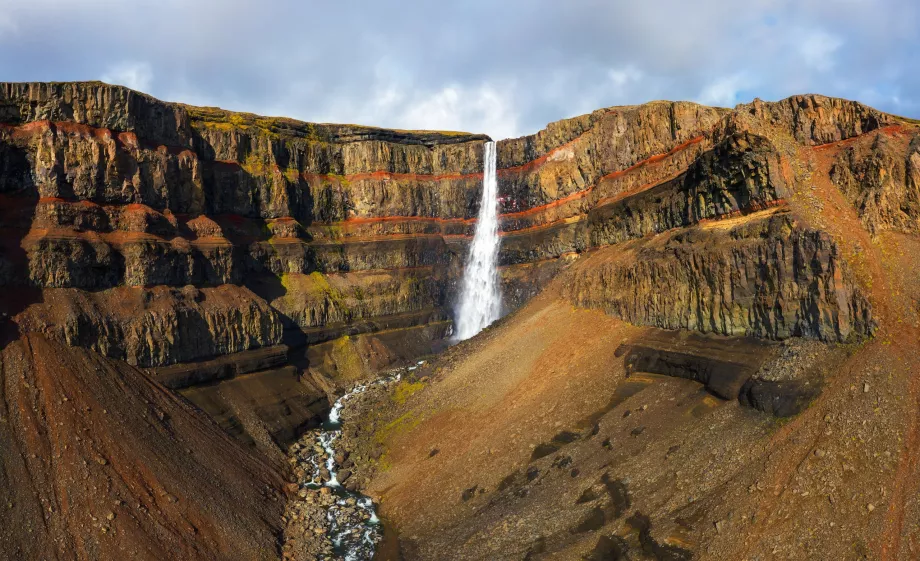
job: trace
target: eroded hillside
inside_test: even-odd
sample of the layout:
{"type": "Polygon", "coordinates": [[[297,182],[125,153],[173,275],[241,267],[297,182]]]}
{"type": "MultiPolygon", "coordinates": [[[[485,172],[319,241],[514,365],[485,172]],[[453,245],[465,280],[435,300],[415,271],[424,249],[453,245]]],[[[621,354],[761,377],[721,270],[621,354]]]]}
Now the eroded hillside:
{"type": "Polygon", "coordinates": [[[160,559],[257,560],[278,559],[285,501],[283,476],[265,460],[233,440],[199,410],[131,366],[35,333],[6,344],[0,356],[0,508],[0,557],[7,559],[160,559]]]}

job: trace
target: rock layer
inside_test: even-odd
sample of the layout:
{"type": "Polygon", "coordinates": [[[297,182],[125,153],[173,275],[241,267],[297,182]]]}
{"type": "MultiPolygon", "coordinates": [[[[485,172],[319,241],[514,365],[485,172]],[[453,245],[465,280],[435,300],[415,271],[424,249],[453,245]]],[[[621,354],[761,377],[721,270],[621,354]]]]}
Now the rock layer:
{"type": "MultiPolygon", "coordinates": [[[[97,83],[69,84],[7,84],[0,88],[0,166],[2,178],[4,249],[0,257],[0,277],[8,284],[98,292],[125,286],[145,288],[155,302],[156,286],[249,286],[252,292],[235,288],[241,322],[203,304],[190,306],[212,342],[186,344],[197,339],[166,336],[180,332],[187,299],[173,297],[163,333],[156,335],[133,310],[128,328],[115,312],[98,313],[103,297],[73,296],[71,314],[33,313],[30,328],[66,334],[68,342],[87,344],[145,367],[202,359],[280,343],[279,323],[287,330],[283,340],[296,345],[316,338],[312,331],[326,326],[361,325],[372,330],[374,318],[417,316],[428,309],[440,321],[449,316],[479,196],[484,136],[313,124],[161,102],[137,92],[97,83]],[[239,333],[218,335],[215,322],[233,322],[239,333]]],[[[530,265],[712,219],[784,204],[796,186],[775,131],[805,146],[845,140],[893,124],[893,118],[858,104],[819,96],[802,96],[771,104],[758,101],[730,112],[682,102],[611,108],[553,124],[536,135],[498,143],[503,240],[501,256],[508,302],[519,304],[549,279],[530,265]]],[[[901,145],[842,155],[833,177],[869,221],[886,220],[902,230],[912,228],[916,164],[901,145]],[[882,161],[887,195],[859,194],[852,183],[882,161]]]]}
{"type": "Polygon", "coordinates": [[[596,252],[573,267],[566,293],[575,305],[600,308],[633,323],[671,329],[687,329],[724,335],[740,335],[773,339],[805,337],[829,341],[857,340],[871,334],[873,325],[870,302],[850,275],[837,247],[826,233],[799,228],[786,213],[767,211],[723,224],[717,223],[682,232],[664,235],[596,252]]]}
{"type": "MultiPolygon", "coordinates": [[[[480,200],[483,136],[308,123],[163,102],[124,88],[97,83],[3,84],[0,94],[0,284],[23,296],[2,306],[20,332],[38,331],[145,368],[200,363],[285,343],[302,379],[305,404],[393,362],[442,347],[480,200]]],[[[798,335],[836,341],[870,335],[873,314],[834,239],[803,215],[796,195],[808,184],[795,150],[809,148],[835,160],[830,176],[870,228],[912,232],[917,226],[917,133],[896,119],[856,103],[818,96],[799,96],[775,103],[754,102],[731,111],[677,101],[611,108],[552,124],[535,135],[498,142],[502,284],[508,312],[530,298],[580,254],[669,232],[669,250],[641,249],[642,263],[579,267],[572,302],[601,308],[636,323],[775,338],[798,335]],[[795,218],[750,234],[675,234],[702,223],[775,209],[790,209],[795,218]],[[791,276],[789,272],[807,261],[816,265],[791,276]]],[[[229,429],[241,424],[249,409],[221,406],[229,429]]],[[[294,428],[317,421],[312,417],[289,420],[294,428]]],[[[257,406],[278,407],[288,398],[280,397],[257,406]]]]}

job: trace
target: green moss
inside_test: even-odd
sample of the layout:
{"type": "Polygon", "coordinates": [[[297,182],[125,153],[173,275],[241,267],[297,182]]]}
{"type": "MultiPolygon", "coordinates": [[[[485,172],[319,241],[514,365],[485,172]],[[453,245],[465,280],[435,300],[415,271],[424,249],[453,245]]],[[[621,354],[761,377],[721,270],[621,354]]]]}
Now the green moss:
{"type": "Polygon", "coordinates": [[[461,131],[439,130],[423,130],[401,129],[392,129],[398,133],[418,135],[435,134],[451,137],[457,137],[470,136],[471,133],[461,131]]]}
{"type": "Polygon", "coordinates": [[[331,301],[334,305],[343,309],[347,308],[346,304],[348,297],[345,293],[330,283],[328,277],[322,273],[315,271],[308,275],[304,275],[300,273],[285,273],[280,276],[282,286],[290,293],[306,295],[312,298],[319,299],[326,298],[331,301]]]}
{"type": "Polygon", "coordinates": [[[190,118],[191,125],[196,128],[213,129],[226,131],[233,130],[239,130],[263,134],[275,140],[286,138],[300,138],[316,142],[326,142],[330,140],[326,134],[314,124],[302,122],[282,117],[266,117],[244,112],[234,112],[214,107],[198,107],[183,105],[190,118]]]}
{"type": "Polygon", "coordinates": [[[333,341],[330,354],[333,362],[337,370],[345,380],[353,380],[362,377],[364,370],[364,364],[357,350],[351,337],[347,335],[333,341]]]}
{"type": "Polygon", "coordinates": [[[299,169],[293,168],[289,168],[284,170],[283,174],[287,180],[291,183],[298,183],[300,179],[301,173],[299,169]]]}
{"type": "Polygon", "coordinates": [[[338,184],[345,188],[346,188],[350,187],[350,182],[348,178],[344,175],[339,175],[337,174],[334,176],[338,184]]]}
{"type": "Polygon", "coordinates": [[[251,151],[240,165],[241,169],[242,169],[251,175],[260,176],[271,174],[273,170],[273,166],[257,156],[253,153],[251,151]]]}
{"type": "Polygon", "coordinates": [[[227,122],[202,122],[198,123],[194,123],[199,125],[203,128],[206,128],[224,131],[230,131],[234,130],[233,125],[227,122]]]}
{"type": "Polygon", "coordinates": [[[225,131],[238,130],[260,133],[276,140],[293,139],[304,139],[311,142],[324,143],[335,142],[340,134],[365,133],[383,130],[389,130],[398,134],[426,136],[439,135],[446,138],[457,138],[470,136],[470,133],[455,131],[442,131],[383,129],[368,126],[343,124],[338,125],[309,123],[283,117],[266,117],[250,113],[229,111],[215,107],[200,107],[178,104],[187,111],[192,127],[202,129],[213,129],[225,131]]]}
{"type": "Polygon", "coordinates": [[[284,273],[280,275],[280,281],[282,286],[288,294],[289,293],[295,290],[295,286],[292,282],[292,275],[289,273],[284,273]]]}
{"type": "Polygon", "coordinates": [[[408,412],[387,424],[383,428],[376,432],[374,438],[377,443],[383,445],[393,437],[411,430],[419,425],[423,420],[416,412],[408,412]]]}
{"type": "Polygon", "coordinates": [[[345,309],[347,308],[345,304],[347,296],[341,291],[330,284],[326,276],[319,272],[313,272],[309,275],[317,289],[327,296],[332,303],[338,307],[345,309]]]}
{"type": "Polygon", "coordinates": [[[415,412],[408,412],[385,425],[383,428],[375,432],[374,439],[377,445],[381,446],[384,450],[377,461],[377,470],[386,471],[390,469],[391,465],[388,458],[389,453],[386,447],[387,443],[397,436],[407,433],[421,424],[424,419],[415,412]]]}
{"type": "Polygon", "coordinates": [[[394,389],[391,395],[392,401],[398,405],[402,405],[413,395],[424,388],[425,384],[422,382],[411,382],[408,380],[402,379],[394,389]]]}
{"type": "Polygon", "coordinates": [[[327,237],[331,240],[338,240],[343,238],[343,232],[341,227],[337,225],[326,225],[324,224],[319,226],[325,233],[326,237],[327,237]]]}

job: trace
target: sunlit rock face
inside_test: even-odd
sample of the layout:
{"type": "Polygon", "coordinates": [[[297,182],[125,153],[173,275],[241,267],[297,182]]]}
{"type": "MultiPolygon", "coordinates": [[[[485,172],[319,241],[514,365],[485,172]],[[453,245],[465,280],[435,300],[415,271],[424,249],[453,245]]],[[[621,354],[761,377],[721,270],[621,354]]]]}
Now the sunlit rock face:
{"type": "MultiPolygon", "coordinates": [[[[138,92],[99,83],[5,84],[0,87],[0,184],[4,251],[0,256],[0,280],[7,286],[67,289],[45,303],[18,302],[29,329],[62,334],[72,343],[85,344],[142,366],[159,366],[285,343],[297,346],[388,329],[426,330],[426,336],[443,337],[454,310],[459,308],[463,275],[482,204],[485,136],[459,133],[395,131],[356,126],[320,125],[162,102],[138,92]],[[108,305],[119,298],[79,294],[132,286],[136,311],[108,305]],[[199,328],[204,337],[165,337],[151,324],[173,316],[163,333],[199,328]],[[152,302],[170,311],[163,316],[145,313],[152,302]],[[153,289],[190,286],[198,293],[153,289]],[[220,298],[208,296],[214,287],[224,287],[220,298]]],[[[805,146],[843,140],[890,124],[890,117],[852,102],[806,95],[772,104],[758,102],[731,111],[682,102],[611,108],[553,124],[534,135],[495,144],[502,298],[509,311],[535,293],[573,254],[703,221],[783,205],[795,181],[782,167],[790,161],[775,131],[805,146]]],[[[832,175],[872,224],[910,229],[912,208],[893,186],[914,180],[917,163],[882,144],[869,153],[841,154],[832,175]],[[869,170],[877,177],[877,198],[862,194],[852,179],[869,170]]],[[[357,365],[347,356],[327,360],[348,379],[370,371],[376,364],[357,365]]],[[[405,353],[397,350],[382,358],[385,362],[405,353]]]]}
{"type": "MultiPolygon", "coordinates": [[[[451,334],[467,337],[529,299],[580,254],[710,221],[762,212],[771,215],[768,242],[686,236],[670,242],[684,257],[644,249],[647,260],[589,270],[573,285],[572,299],[638,323],[777,338],[800,334],[835,341],[869,334],[872,315],[834,238],[800,212],[788,217],[790,195],[803,186],[795,147],[814,147],[892,128],[893,118],[853,102],[806,95],[774,103],[757,102],[729,111],[679,101],[611,108],[552,124],[535,135],[490,144],[487,136],[448,132],[396,131],[349,125],[321,125],[163,102],[135,91],[100,83],[0,84],[0,284],[19,295],[2,302],[12,330],[40,332],[151,369],[282,346],[310,382],[292,429],[313,412],[324,387],[343,387],[383,367],[443,348],[451,334]],[[471,278],[484,287],[480,318],[465,327],[462,292],[471,278]],[[731,273],[739,267],[765,268],[767,277],[731,273]],[[792,274],[804,261],[817,263],[805,277],[792,274]],[[781,305],[760,301],[763,285],[781,305]],[[651,304],[650,290],[671,305],[651,304]],[[486,251],[474,251],[477,228],[486,251]],[[497,276],[488,265],[497,247],[497,276]],[[479,261],[482,274],[463,275],[479,261]],[[695,291],[705,277],[706,292],[695,291]],[[713,266],[724,278],[712,279],[713,266]]],[[[917,184],[917,146],[900,138],[836,152],[831,176],[871,228],[913,231],[917,212],[906,187],[917,184]]],[[[185,377],[207,383],[210,369],[185,377]]],[[[218,413],[230,405],[210,402],[218,413]]]]}

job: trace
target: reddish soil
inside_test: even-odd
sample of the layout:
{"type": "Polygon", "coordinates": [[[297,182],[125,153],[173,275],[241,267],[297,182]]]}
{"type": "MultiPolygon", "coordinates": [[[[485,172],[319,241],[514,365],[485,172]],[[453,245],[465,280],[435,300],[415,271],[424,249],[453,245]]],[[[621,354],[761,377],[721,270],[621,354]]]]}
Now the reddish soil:
{"type": "Polygon", "coordinates": [[[1,353],[0,452],[0,559],[244,559],[277,559],[284,504],[283,479],[278,473],[218,428],[211,420],[180,397],[150,380],[143,372],[118,362],[32,334],[8,345],[1,353]]]}

